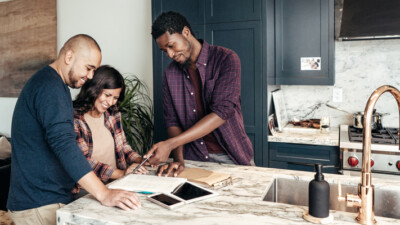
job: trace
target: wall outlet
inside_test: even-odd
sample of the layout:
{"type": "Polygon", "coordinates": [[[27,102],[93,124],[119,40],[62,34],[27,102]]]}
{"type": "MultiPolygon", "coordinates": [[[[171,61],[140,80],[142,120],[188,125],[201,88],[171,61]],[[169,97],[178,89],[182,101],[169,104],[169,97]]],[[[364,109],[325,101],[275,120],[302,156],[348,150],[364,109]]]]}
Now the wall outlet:
{"type": "Polygon", "coordinates": [[[342,102],[342,88],[334,87],[333,90],[333,102],[342,102]]]}

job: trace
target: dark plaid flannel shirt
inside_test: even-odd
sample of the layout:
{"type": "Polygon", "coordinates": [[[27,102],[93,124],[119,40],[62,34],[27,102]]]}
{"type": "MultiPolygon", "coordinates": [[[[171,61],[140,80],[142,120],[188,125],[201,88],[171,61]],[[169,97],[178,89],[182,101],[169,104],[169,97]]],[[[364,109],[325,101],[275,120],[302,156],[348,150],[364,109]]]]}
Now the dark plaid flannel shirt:
{"type": "MultiPolygon", "coordinates": [[[[231,159],[237,164],[246,165],[250,165],[250,161],[253,157],[253,146],[244,129],[243,118],[241,108],[241,69],[240,60],[237,54],[233,51],[223,47],[210,45],[205,41],[199,40],[202,44],[202,48],[197,60],[196,65],[200,74],[205,113],[207,114],[214,112],[226,122],[212,132],[219,143],[231,159]]],[[[173,61],[165,70],[163,78],[163,97],[164,115],[166,127],[179,127],[184,131],[188,129],[200,120],[196,111],[196,103],[194,94],[194,88],[186,68],[173,61]]],[[[209,161],[209,154],[203,139],[199,139],[184,145],[184,149],[183,153],[185,159],[201,161],[209,161]]]]}

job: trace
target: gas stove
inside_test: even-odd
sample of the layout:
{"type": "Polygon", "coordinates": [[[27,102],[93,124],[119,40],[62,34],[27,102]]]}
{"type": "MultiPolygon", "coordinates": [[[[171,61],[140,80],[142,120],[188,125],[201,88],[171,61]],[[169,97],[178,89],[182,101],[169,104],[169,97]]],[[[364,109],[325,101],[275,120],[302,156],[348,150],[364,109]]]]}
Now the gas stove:
{"type": "MultiPolygon", "coordinates": [[[[375,174],[390,174],[395,175],[400,178],[400,157],[398,128],[385,128],[381,130],[372,131],[371,148],[371,171],[375,174]]],[[[362,129],[358,129],[347,125],[340,125],[340,155],[343,172],[350,171],[360,171],[362,168],[362,129]]]]}
{"type": "MultiPolygon", "coordinates": [[[[399,143],[399,139],[398,132],[399,132],[398,128],[383,128],[379,130],[372,130],[371,134],[372,138],[371,139],[371,143],[382,144],[397,144],[399,143]]],[[[362,142],[363,136],[363,129],[356,128],[352,126],[348,126],[348,130],[349,140],[352,142],[362,142]]]]}

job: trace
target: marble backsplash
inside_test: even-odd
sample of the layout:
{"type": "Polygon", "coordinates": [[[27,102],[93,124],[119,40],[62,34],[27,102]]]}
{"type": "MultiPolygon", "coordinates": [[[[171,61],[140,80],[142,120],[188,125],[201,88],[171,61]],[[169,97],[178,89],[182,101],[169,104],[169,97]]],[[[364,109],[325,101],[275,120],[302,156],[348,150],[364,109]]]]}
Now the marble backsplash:
{"type": "MultiPolygon", "coordinates": [[[[268,90],[272,91],[278,88],[282,89],[289,120],[296,118],[300,119],[319,118],[325,114],[329,114],[331,125],[337,127],[341,124],[353,124],[353,119],[352,115],[334,109],[328,108],[322,103],[327,103],[353,113],[360,111],[364,111],[366,103],[372,92],[377,88],[383,85],[392,85],[400,90],[400,39],[385,40],[349,41],[335,42],[335,86],[309,86],[292,85],[270,86],[268,90]],[[342,88],[342,102],[332,102],[333,87],[342,88]]],[[[377,112],[384,113],[388,113],[382,119],[383,125],[387,127],[399,127],[399,111],[396,101],[390,93],[386,93],[381,96],[376,105],[377,112]]]]}

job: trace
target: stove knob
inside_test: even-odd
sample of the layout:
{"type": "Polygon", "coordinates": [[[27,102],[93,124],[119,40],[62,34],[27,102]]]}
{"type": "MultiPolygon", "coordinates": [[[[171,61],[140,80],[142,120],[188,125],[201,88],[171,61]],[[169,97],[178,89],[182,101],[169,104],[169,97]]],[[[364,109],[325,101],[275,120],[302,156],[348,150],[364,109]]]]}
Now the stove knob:
{"type": "Polygon", "coordinates": [[[397,169],[400,170],[400,161],[397,161],[396,164],[397,169]]]}
{"type": "Polygon", "coordinates": [[[348,158],[348,164],[352,167],[353,167],[357,166],[359,162],[357,158],[353,156],[352,156],[348,158]]]}
{"type": "Polygon", "coordinates": [[[375,160],[371,159],[371,169],[374,165],[374,161],[375,160]]]}

